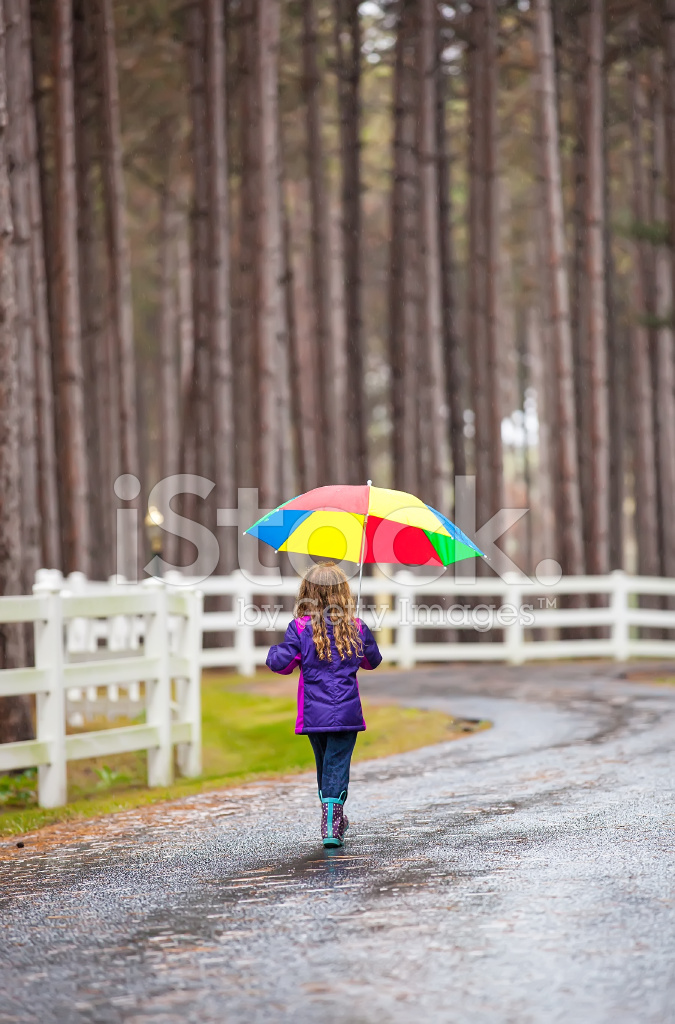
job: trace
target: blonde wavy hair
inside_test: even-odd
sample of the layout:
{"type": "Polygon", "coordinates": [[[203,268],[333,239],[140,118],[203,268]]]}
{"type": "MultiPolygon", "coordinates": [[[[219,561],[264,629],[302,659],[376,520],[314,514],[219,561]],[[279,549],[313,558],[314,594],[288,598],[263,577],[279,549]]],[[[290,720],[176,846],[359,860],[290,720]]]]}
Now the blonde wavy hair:
{"type": "Polygon", "coordinates": [[[354,601],[348,581],[342,569],[333,563],[320,563],[312,566],[307,570],[301,583],[294,611],[295,617],[310,616],[314,643],[321,660],[332,660],[331,647],[326,627],[326,617],[330,617],[336,647],[341,660],[363,655],[363,644],[354,613],[354,601]]]}

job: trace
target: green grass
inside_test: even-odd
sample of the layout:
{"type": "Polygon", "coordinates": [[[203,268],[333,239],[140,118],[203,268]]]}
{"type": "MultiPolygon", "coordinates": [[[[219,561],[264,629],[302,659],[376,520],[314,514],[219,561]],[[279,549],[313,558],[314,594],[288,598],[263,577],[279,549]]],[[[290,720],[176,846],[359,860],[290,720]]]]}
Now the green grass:
{"type": "MultiPolygon", "coordinates": [[[[69,802],[64,808],[42,809],[35,806],[35,773],[16,778],[16,797],[0,804],[0,836],[19,834],[64,820],[90,818],[257,779],[306,771],[315,765],[308,738],[295,735],[296,698],[251,692],[251,681],[224,675],[206,675],[202,691],[203,749],[203,774],[196,780],[179,780],[168,788],[146,788],[146,754],[136,753],[69,763],[69,802]]],[[[363,701],[368,730],[359,736],[355,752],[355,761],[381,757],[440,742],[486,727],[488,723],[467,723],[445,714],[363,701]]],[[[106,727],[102,722],[89,723],[92,728],[106,727]]]]}

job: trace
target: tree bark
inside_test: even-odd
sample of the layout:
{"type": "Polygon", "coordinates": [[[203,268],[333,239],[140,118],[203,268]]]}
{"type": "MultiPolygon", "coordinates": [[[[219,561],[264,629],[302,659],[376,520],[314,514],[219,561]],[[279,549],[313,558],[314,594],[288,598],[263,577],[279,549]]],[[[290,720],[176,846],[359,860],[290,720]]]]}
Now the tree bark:
{"type": "Polygon", "coordinates": [[[289,342],[292,388],[293,414],[296,419],[295,431],[298,439],[298,469],[300,490],[304,491],[318,486],[319,474],[317,463],[317,406],[319,399],[318,372],[315,348],[312,343],[313,327],[309,313],[311,306],[311,275],[309,265],[311,258],[307,246],[303,244],[308,230],[308,206],[305,184],[286,181],[287,208],[292,207],[295,216],[286,215],[286,225],[289,231],[287,266],[292,268],[289,284],[293,291],[293,321],[289,315],[289,342]],[[294,247],[292,241],[294,228],[297,233],[294,247]]]}
{"type": "Polygon", "coordinates": [[[539,95],[541,111],[544,175],[548,229],[551,306],[551,325],[556,354],[557,386],[557,418],[561,513],[561,543],[564,572],[571,574],[583,574],[584,558],[576,436],[576,420],[573,377],[573,357],[569,310],[569,285],[566,260],[556,94],[551,7],[550,0],[540,0],[536,14],[536,27],[539,73],[539,95]]]}
{"type": "Polygon", "coordinates": [[[439,54],[437,76],[436,129],[439,181],[438,227],[441,270],[442,318],[445,376],[445,395],[449,413],[449,426],[453,476],[462,476],[466,474],[466,461],[463,412],[464,408],[463,351],[460,335],[454,289],[454,257],[450,169],[446,120],[447,75],[443,71],[439,54]]]}
{"type": "Polygon", "coordinates": [[[469,150],[469,257],[467,291],[468,315],[467,335],[471,338],[471,370],[474,420],[473,451],[473,468],[476,478],[476,507],[477,521],[482,524],[487,521],[496,510],[492,509],[491,466],[491,420],[490,399],[491,395],[488,328],[488,246],[486,212],[489,207],[486,164],[487,159],[486,144],[487,135],[485,120],[487,109],[487,24],[485,7],[474,6],[470,15],[470,40],[468,56],[469,150]]]}
{"type": "Polygon", "coordinates": [[[424,352],[425,374],[429,400],[425,415],[430,419],[432,486],[431,498],[437,508],[442,509],[449,501],[450,482],[448,468],[447,425],[446,401],[444,392],[445,372],[443,350],[441,272],[438,224],[439,202],[438,161],[436,121],[437,51],[436,43],[437,15],[435,0],[421,0],[420,61],[420,173],[421,195],[421,255],[424,304],[423,309],[423,328],[426,344],[424,352]]]}
{"type": "MultiPolygon", "coordinates": [[[[658,244],[656,248],[655,286],[656,344],[655,358],[656,380],[656,430],[661,530],[661,556],[662,572],[669,577],[675,576],[675,520],[672,515],[672,502],[675,491],[675,389],[674,336],[672,324],[672,256],[667,244],[658,244]]],[[[666,194],[666,146],[664,114],[662,68],[659,54],[654,57],[653,131],[654,213],[656,224],[665,224],[667,215],[666,194]]]]}
{"type": "MultiPolygon", "coordinates": [[[[194,330],[192,300],[192,268],[190,258],[189,229],[188,219],[181,210],[176,210],[175,247],[176,273],[176,292],[179,346],[179,417],[181,424],[193,374],[194,354],[194,330]]],[[[178,193],[181,208],[183,204],[182,191],[178,193]]]]}
{"type": "Polygon", "coordinates": [[[484,118],[485,144],[485,203],[484,212],[485,224],[487,287],[486,297],[487,335],[487,352],[489,383],[488,422],[485,433],[489,438],[491,515],[501,509],[504,503],[503,458],[501,433],[502,409],[502,362],[500,355],[501,338],[499,305],[500,271],[500,227],[499,204],[497,105],[498,79],[498,33],[496,0],[485,0],[485,111],[484,118]]]}
{"type": "Polygon", "coordinates": [[[140,471],[136,414],[136,382],[133,329],[130,260],[126,223],[126,204],[122,156],[118,77],[112,0],[100,0],[102,39],[100,54],[102,66],[105,155],[104,170],[111,276],[113,323],[118,351],[120,384],[121,457],[122,472],[138,475],[140,471]]]}
{"type": "Polygon", "coordinates": [[[587,150],[588,168],[585,217],[586,263],[586,276],[588,288],[588,344],[590,375],[590,476],[593,484],[589,494],[590,506],[588,544],[586,554],[586,569],[593,574],[606,574],[609,570],[609,429],[606,305],[605,280],[604,125],[603,77],[604,39],[604,0],[591,0],[588,27],[587,150]]]}
{"type": "Polygon", "coordinates": [[[257,486],[259,469],[258,396],[256,384],[259,323],[257,261],[259,236],[258,205],[260,186],[259,120],[260,102],[256,70],[257,64],[257,23],[254,0],[243,0],[238,60],[240,104],[240,134],[241,174],[239,196],[239,238],[238,287],[233,315],[237,326],[233,339],[237,398],[235,406],[235,424],[237,440],[237,479],[240,487],[257,486]]]}
{"type": "MultiPolygon", "coordinates": [[[[218,508],[229,509],[236,508],[231,327],[230,318],[230,241],[228,158],[226,139],[225,76],[225,48],[223,14],[223,0],[205,0],[207,104],[207,155],[209,210],[209,246],[211,391],[215,480],[215,495],[218,508]]],[[[221,538],[221,571],[228,572],[235,568],[235,552],[233,532],[229,529],[221,538]]]]}
{"type": "MultiPolygon", "coordinates": [[[[665,121],[667,172],[667,197],[668,219],[671,246],[675,246],[675,0],[664,0],[662,12],[665,41],[665,78],[666,84],[665,121]]],[[[673,277],[671,288],[675,296],[675,258],[671,261],[673,277]]]]}
{"type": "Polygon", "coordinates": [[[188,74],[190,86],[190,105],[192,136],[191,147],[194,181],[192,220],[192,237],[194,360],[190,402],[195,432],[196,458],[196,471],[200,475],[213,480],[212,418],[209,338],[209,212],[207,160],[207,115],[205,69],[205,30],[202,6],[197,0],[187,11],[187,27],[188,74]]]}
{"type": "Polygon", "coordinates": [[[279,257],[280,263],[280,275],[278,285],[279,328],[277,337],[278,383],[278,458],[280,473],[279,485],[281,497],[297,493],[297,449],[295,441],[291,392],[292,386],[297,386],[297,381],[291,378],[291,367],[292,363],[289,312],[292,267],[286,260],[287,255],[283,183],[283,162],[281,142],[281,119],[278,115],[278,136],[279,158],[277,165],[277,197],[280,241],[279,257]]]}
{"type": "MultiPolygon", "coordinates": [[[[22,544],[20,484],[20,387],[18,337],[16,326],[16,306],[12,252],[13,232],[7,146],[8,109],[5,58],[5,34],[4,13],[0,4],[0,597],[21,593],[22,544]]],[[[27,697],[5,697],[0,700],[0,743],[32,737],[29,702],[27,697]]],[[[25,664],[24,630],[18,625],[0,625],[0,668],[18,667],[25,664]]]]}
{"type": "Polygon", "coordinates": [[[280,338],[284,331],[282,276],[282,239],[279,185],[280,158],[278,104],[278,68],[280,33],[280,0],[259,0],[257,9],[258,19],[258,80],[260,91],[260,246],[259,250],[260,320],[258,366],[260,453],[260,500],[264,506],[275,506],[278,502],[280,487],[280,468],[278,463],[280,414],[278,405],[280,377],[280,338]]]}
{"type": "MultiPolygon", "coordinates": [[[[176,270],[176,215],[173,196],[168,182],[162,192],[160,212],[160,323],[159,327],[160,371],[160,474],[163,479],[178,473],[180,468],[180,395],[177,341],[176,270]]],[[[178,537],[168,532],[164,540],[163,558],[171,565],[176,565],[178,553],[178,537]]]]}
{"type": "Polygon", "coordinates": [[[14,327],[18,340],[19,380],[21,400],[19,409],[21,465],[20,489],[23,562],[22,577],[24,592],[30,592],[37,570],[41,564],[41,544],[38,495],[37,435],[34,325],[31,250],[30,178],[24,117],[31,97],[29,60],[20,0],[5,0],[5,30],[7,89],[6,157],[9,169],[13,230],[12,254],[14,270],[16,313],[14,327]]]}
{"type": "Polygon", "coordinates": [[[532,567],[533,571],[541,560],[551,558],[555,550],[555,511],[552,481],[552,436],[547,397],[547,384],[546,377],[547,365],[545,347],[546,335],[541,309],[535,304],[528,310],[526,327],[529,380],[535,393],[538,428],[537,459],[535,481],[535,493],[530,499],[531,514],[533,518],[532,529],[532,567]]]}
{"type": "MultiPolygon", "coordinates": [[[[122,153],[120,106],[113,0],[99,0],[100,58],[103,154],[102,173],[104,202],[106,206],[106,220],[110,276],[112,345],[116,363],[117,379],[120,451],[120,472],[140,478],[141,474],[136,408],[139,396],[136,389],[136,363],[133,332],[133,310],[131,290],[131,263],[126,223],[126,201],[122,153]]],[[[133,538],[131,526],[123,540],[124,546],[123,565],[116,570],[133,580],[139,567],[134,563],[133,554],[136,540],[139,552],[143,550],[142,515],[138,515],[138,534],[133,538]]],[[[140,506],[141,498],[136,500],[136,507],[140,506]]]]}
{"type": "Polygon", "coordinates": [[[61,550],[60,517],[57,482],[53,373],[52,366],[52,341],[48,306],[41,191],[36,115],[32,66],[30,0],[21,0],[21,13],[25,42],[28,73],[28,99],[24,116],[27,144],[31,233],[31,283],[33,295],[38,461],[38,491],[42,562],[46,568],[61,568],[61,550]]]}
{"type": "Polygon", "coordinates": [[[282,189],[283,244],[284,288],[285,311],[288,334],[288,355],[289,377],[295,384],[290,390],[290,412],[293,458],[297,473],[298,489],[302,492],[310,488],[307,482],[309,469],[316,475],[316,466],[308,465],[307,458],[308,452],[303,435],[303,411],[299,383],[303,370],[303,363],[300,354],[296,309],[295,287],[291,240],[291,232],[285,193],[282,189]]]}
{"type": "MultiPolygon", "coordinates": [[[[329,230],[329,209],[325,178],[322,132],[321,83],[318,69],[316,16],[314,0],[302,0],[303,28],[302,50],[303,60],[303,89],[306,117],[307,159],[309,189],[311,269],[313,307],[314,345],[318,367],[317,383],[319,388],[316,425],[317,465],[321,485],[329,483],[335,469],[334,460],[339,447],[335,442],[338,415],[344,415],[336,407],[334,385],[334,343],[331,314],[330,276],[331,260],[329,230]]],[[[344,450],[338,454],[344,460],[344,450]]]]}
{"type": "Polygon", "coordinates": [[[96,24],[92,24],[92,9],[81,0],[74,4],[73,44],[74,48],[76,165],[78,208],[78,245],[84,375],[85,379],[85,418],[90,489],[90,522],[96,525],[96,541],[91,551],[92,571],[97,579],[104,579],[115,570],[111,553],[115,550],[115,526],[113,504],[112,446],[118,442],[118,431],[111,431],[110,383],[107,377],[106,338],[107,288],[101,279],[104,272],[101,252],[103,231],[97,219],[102,205],[95,184],[95,162],[99,147],[99,127],[101,120],[101,98],[97,80],[96,24]]]}
{"type": "MultiPolygon", "coordinates": [[[[633,241],[632,305],[633,311],[630,351],[631,396],[633,411],[633,462],[638,572],[644,575],[658,575],[659,570],[656,462],[653,408],[654,404],[649,344],[649,332],[647,326],[646,286],[647,266],[644,240],[633,241]]],[[[636,228],[647,223],[648,215],[643,187],[644,161],[642,114],[644,107],[636,65],[633,59],[629,68],[631,128],[632,204],[633,221],[636,228]]]]}
{"type": "Polygon", "coordinates": [[[78,272],[76,172],[75,161],[72,34],[72,9],[70,0],[56,0],[54,31],[55,128],[56,230],[58,281],[57,387],[64,504],[64,563],[67,571],[78,570],[90,576],[90,532],[84,406],[80,298],[78,272]]]}
{"type": "Polygon", "coordinates": [[[368,478],[368,420],[366,403],[362,295],[361,131],[361,32],[358,0],[335,0],[336,49],[342,178],[341,183],[341,200],[342,254],[344,274],[345,320],[345,346],[347,377],[347,403],[346,416],[337,410],[335,440],[338,451],[343,445],[347,456],[346,465],[341,467],[350,483],[361,484],[368,478]],[[347,428],[347,438],[343,437],[345,424],[347,428]]]}
{"type": "Polygon", "coordinates": [[[572,82],[574,122],[574,149],[572,159],[573,183],[573,200],[571,214],[573,237],[570,264],[570,321],[573,345],[573,360],[579,481],[583,530],[584,552],[588,552],[593,499],[591,413],[591,400],[589,384],[592,377],[589,342],[589,287],[586,264],[587,254],[586,221],[587,202],[589,111],[588,106],[589,62],[588,45],[588,18],[585,12],[575,21],[576,33],[569,24],[569,45],[572,52],[572,82]]]}
{"type": "Polygon", "coordinates": [[[417,9],[412,0],[402,0],[397,27],[396,39],[393,104],[394,108],[393,175],[391,198],[391,237],[389,283],[389,355],[391,370],[391,394],[393,481],[396,488],[415,493],[418,488],[418,391],[417,352],[419,336],[419,259],[418,236],[419,186],[415,118],[418,86],[417,65],[417,9]]]}

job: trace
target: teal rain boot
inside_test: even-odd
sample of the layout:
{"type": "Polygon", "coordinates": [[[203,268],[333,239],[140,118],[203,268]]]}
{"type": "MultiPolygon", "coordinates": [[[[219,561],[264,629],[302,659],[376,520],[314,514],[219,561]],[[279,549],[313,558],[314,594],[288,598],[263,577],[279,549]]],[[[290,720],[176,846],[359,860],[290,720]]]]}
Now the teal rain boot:
{"type": "Polygon", "coordinates": [[[339,798],[324,798],[320,793],[322,804],[322,815],[321,834],[324,847],[338,847],[343,845],[344,835],[349,825],[348,819],[345,817],[343,807],[346,791],[342,792],[339,798]]]}

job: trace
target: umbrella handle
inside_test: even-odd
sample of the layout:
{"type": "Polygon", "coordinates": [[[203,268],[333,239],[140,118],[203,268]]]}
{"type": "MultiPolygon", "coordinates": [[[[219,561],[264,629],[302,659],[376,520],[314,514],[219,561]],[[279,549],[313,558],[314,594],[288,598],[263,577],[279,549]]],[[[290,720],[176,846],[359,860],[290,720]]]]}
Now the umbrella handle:
{"type": "Polygon", "coordinates": [[[363,574],[363,568],[365,551],[364,551],[366,540],[366,530],[369,512],[369,503],[370,489],[372,485],[372,480],[367,480],[368,492],[368,498],[364,523],[361,545],[359,568],[359,580],[357,598],[356,618],[360,617],[361,589],[363,574]]]}

